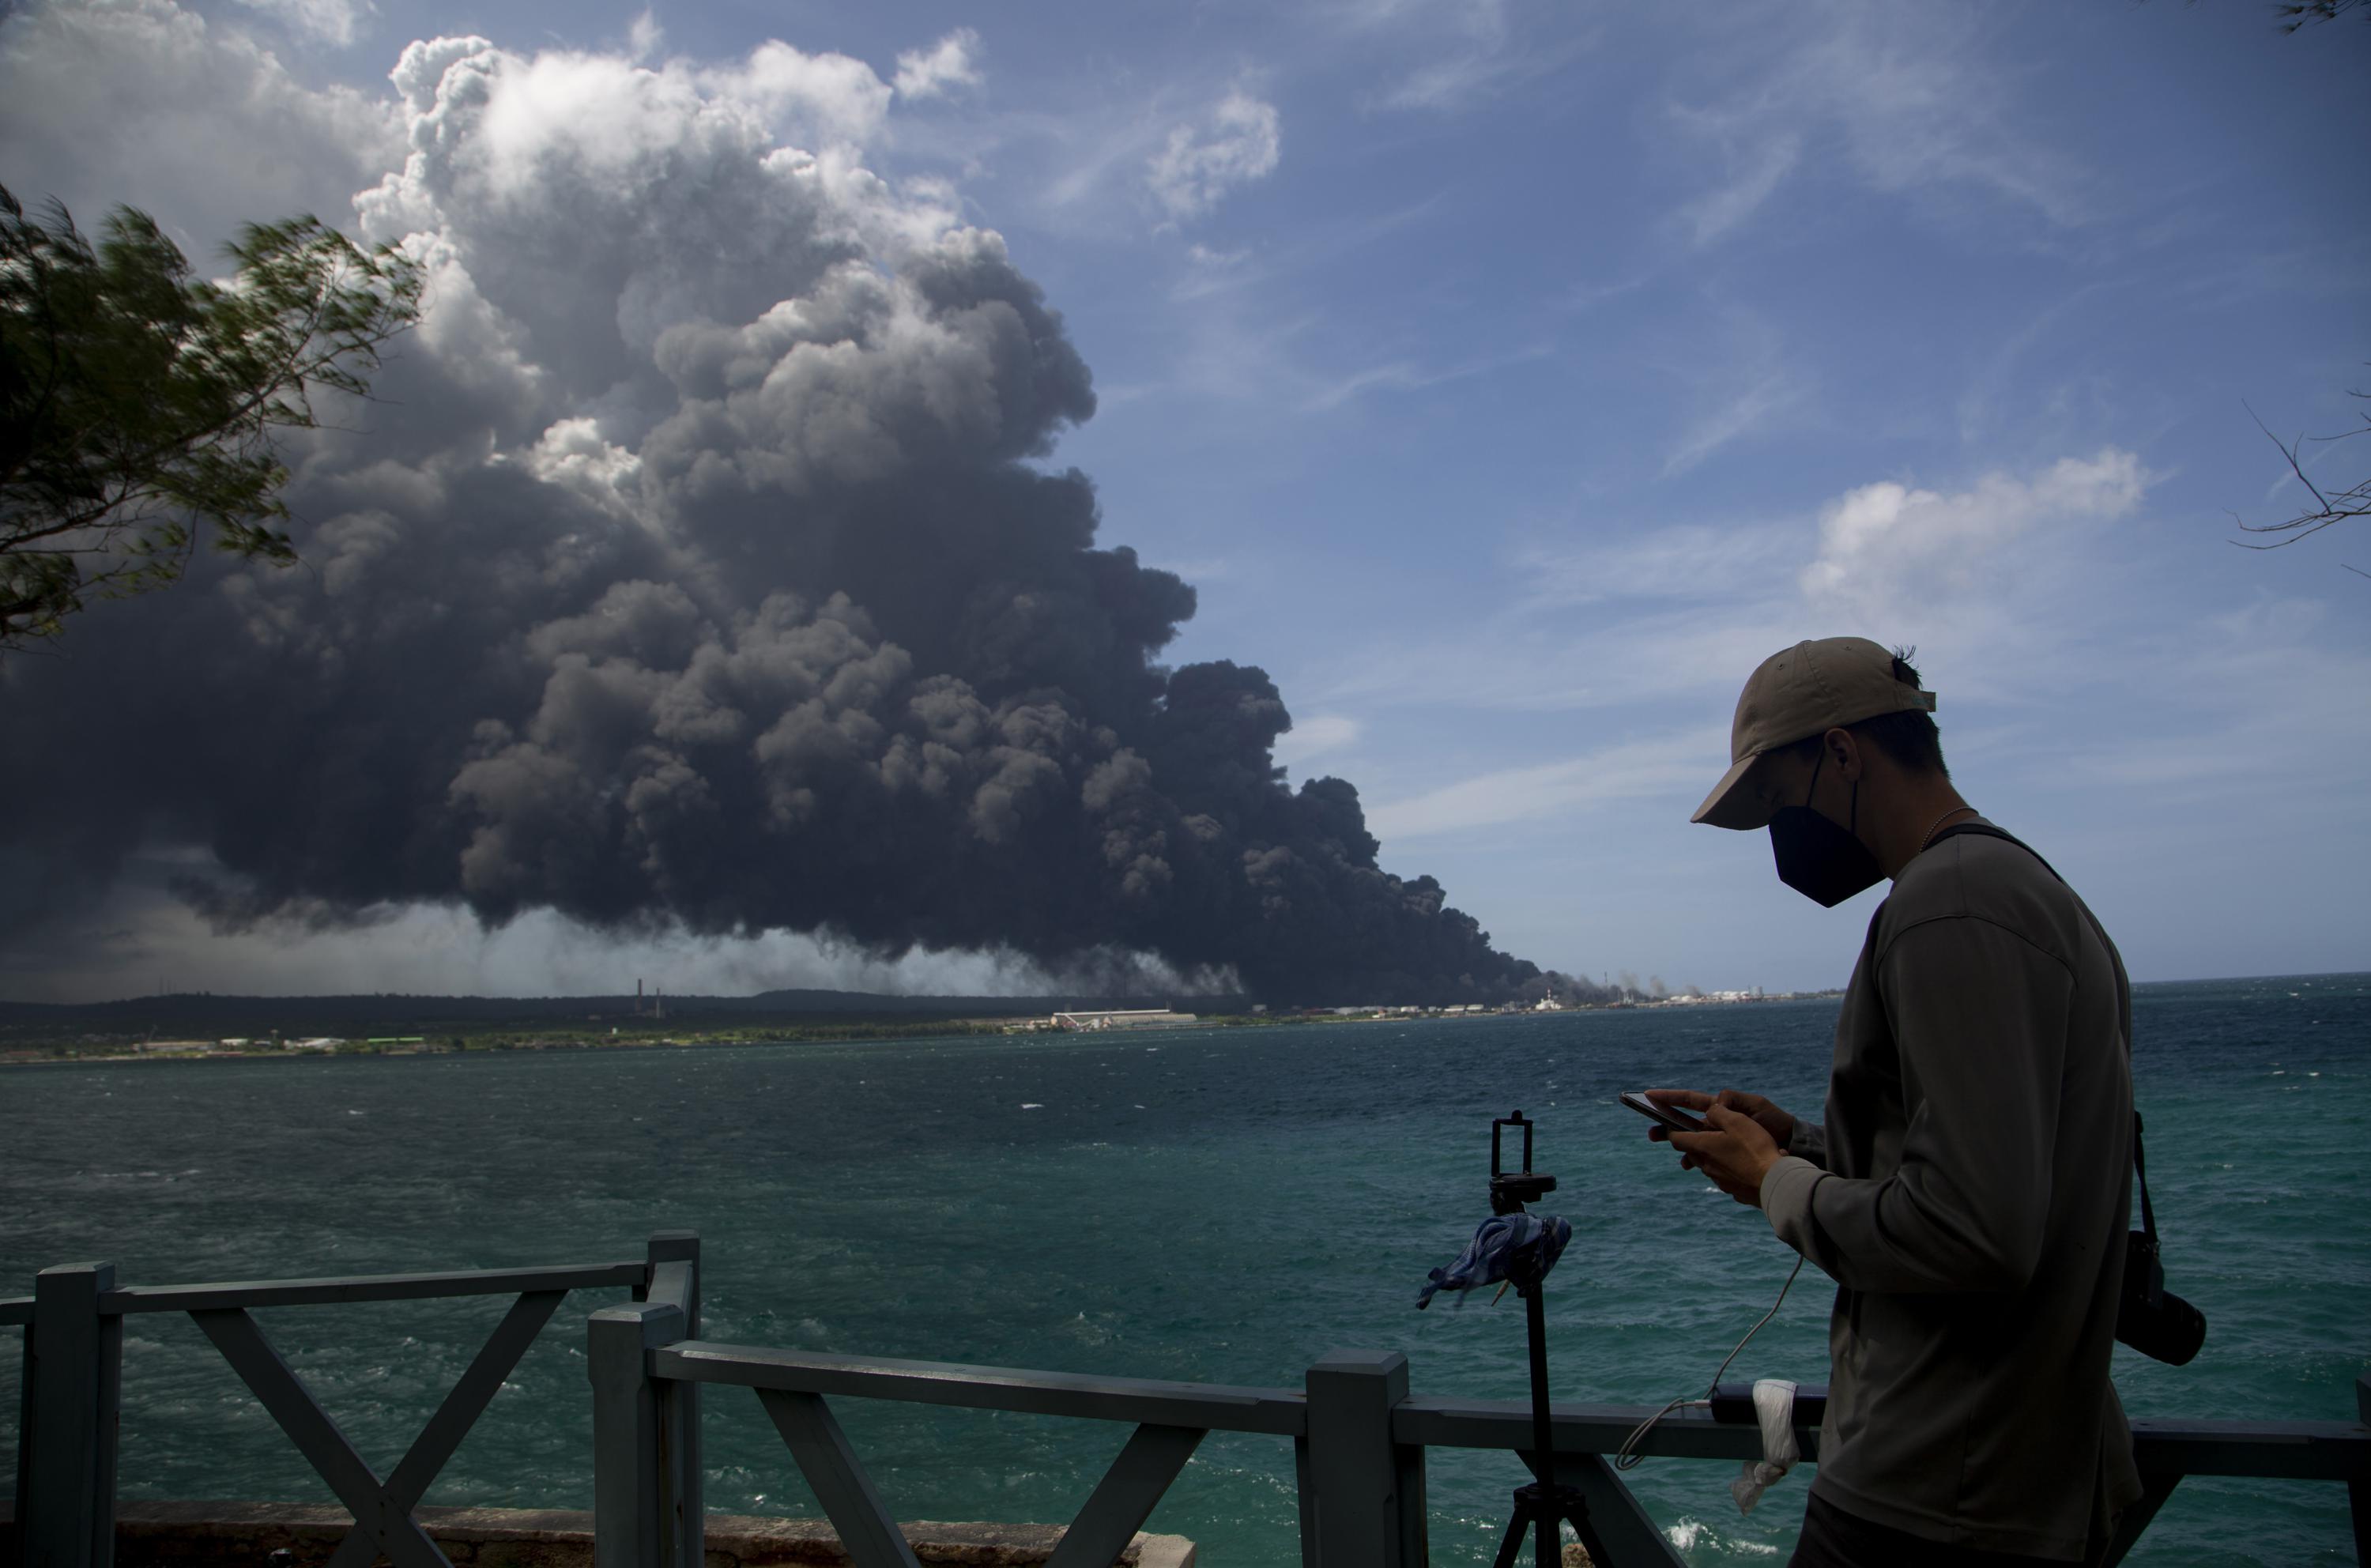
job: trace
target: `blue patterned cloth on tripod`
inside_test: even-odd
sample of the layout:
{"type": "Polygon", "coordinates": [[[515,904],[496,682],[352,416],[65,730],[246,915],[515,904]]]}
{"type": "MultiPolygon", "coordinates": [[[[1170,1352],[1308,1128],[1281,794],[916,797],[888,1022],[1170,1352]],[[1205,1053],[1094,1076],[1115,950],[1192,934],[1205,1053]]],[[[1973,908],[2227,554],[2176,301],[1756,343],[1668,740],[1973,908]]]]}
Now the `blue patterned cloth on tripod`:
{"type": "Polygon", "coordinates": [[[1448,1267],[1430,1270],[1429,1283],[1421,1288],[1416,1306],[1422,1310],[1438,1290],[1464,1291],[1510,1279],[1519,1286],[1541,1281],[1552,1268],[1569,1239],[1572,1228],[1563,1217],[1520,1213],[1491,1216],[1481,1223],[1461,1254],[1448,1267]]]}

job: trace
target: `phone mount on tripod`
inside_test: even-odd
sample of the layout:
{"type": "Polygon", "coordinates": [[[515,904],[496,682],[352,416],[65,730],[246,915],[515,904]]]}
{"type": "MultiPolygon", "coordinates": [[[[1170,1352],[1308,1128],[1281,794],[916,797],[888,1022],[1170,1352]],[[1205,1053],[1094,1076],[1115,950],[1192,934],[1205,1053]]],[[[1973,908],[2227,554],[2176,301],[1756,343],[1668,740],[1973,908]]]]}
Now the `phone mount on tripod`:
{"type": "MultiPolygon", "coordinates": [[[[1578,1488],[1556,1482],[1549,1401],[1544,1303],[1544,1277],[1555,1258],[1533,1267],[1518,1252],[1510,1257],[1506,1276],[1524,1303],[1535,1454],[1539,1479],[1513,1491],[1513,1513],[1493,1568],[1513,1568],[1527,1533],[1534,1536],[1536,1568],[1556,1568],[1562,1560],[1560,1524],[1570,1522],[1594,1563],[1612,1561],[1590,1519],[1585,1496],[1578,1488]]],[[[1556,1189],[1556,1177],[1532,1170],[1532,1124],[1518,1108],[1509,1117],[1492,1120],[1489,1195],[1494,1216],[1525,1213],[1523,1205],[1556,1189]],[[1502,1130],[1520,1127],[1522,1140],[1521,1170],[1509,1172],[1502,1165],[1502,1130]]]]}
{"type": "Polygon", "coordinates": [[[1489,1192],[1493,1215],[1501,1216],[1523,1212],[1523,1204],[1534,1201],[1557,1188],[1555,1175],[1532,1171],[1532,1137],[1535,1123],[1527,1120],[1518,1108],[1509,1117],[1492,1120],[1489,1192]],[[1519,1171],[1508,1171],[1503,1169],[1502,1128],[1520,1127],[1522,1136],[1521,1166],[1519,1171]]]}

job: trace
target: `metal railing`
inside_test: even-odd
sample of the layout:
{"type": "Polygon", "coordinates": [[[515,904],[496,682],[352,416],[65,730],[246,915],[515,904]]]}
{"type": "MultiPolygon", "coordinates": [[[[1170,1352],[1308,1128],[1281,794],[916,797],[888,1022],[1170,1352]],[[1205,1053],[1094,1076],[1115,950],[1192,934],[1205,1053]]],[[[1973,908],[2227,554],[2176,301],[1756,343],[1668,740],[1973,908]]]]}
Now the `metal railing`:
{"type": "MultiPolygon", "coordinates": [[[[187,1313],[356,1521],[330,1561],[332,1568],[367,1568],[382,1553],[399,1568],[452,1568],[411,1513],[546,1323],[573,1290],[625,1286],[637,1301],[659,1302],[697,1329],[699,1238],[687,1230],[653,1234],[642,1259],[578,1265],[148,1286],[118,1286],[111,1262],[65,1264],[40,1272],[32,1297],[0,1299],[0,1323],[25,1327],[14,1538],[17,1560],[29,1568],[110,1568],[114,1549],[114,1508],[124,1318],[141,1313],[187,1313]],[[391,1472],[383,1477],[366,1462],[249,1313],[259,1309],[515,1294],[515,1300],[391,1472]]],[[[696,1444],[695,1420],[685,1424],[685,1438],[696,1444]]],[[[696,1489],[686,1505],[698,1512],[696,1489]]]]}
{"type": "MultiPolygon", "coordinates": [[[[1426,1457],[1436,1447],[1512,1451],[1537,1475],[1581,1490],[1612,1568],[1677,1565],[1680,1559],[1608,1460],[1649,1412],[1644,1407],[1566,1403],[1554,1407],[1548,1456],[1535,1452],[1529,1403],[1412,1397],[1403,1354],[1338,1351],[1308,1366],[1301,1389],[1249,1388],[816,1354],[701,1341],[698,1236],[677,1230],[653,1235],[643,1260],[561,1267],[120,1289],[107,1263],[43,1270],[33,1297],[0,1300],[0,1323],[27,1327],[15,1538],[27,1568],[110,1568],[123,1317],[138,1312],[189,1312],[356,1520],[331,1562],[362,1568],[381,1553],[400,1568],[450,1568],[411,1515],[428,1486],[569,1290],[629,1286],[636,1304],[594,1310],[588,1320],[596,1568],[700,1568],[705,1556],[700,1390],[719,1384],[754,1391],[859,1568],[914,1568],[918,1562],[827,1401],[873,1399],[1117,1423],[1133,1427],[1057,1546],[1047,1568],[1107,1568],[1146,1521],[1208,1433],[1246,1433],[1292,1440],[1304,1568],[1420,1568],[1427,1561],[1426,1457]],[[518,1298],[389,1476],[373,1472],[248,1314],[254,1308],[513,1294],[518,1298]]],[[[2119,1562],[2188,1475],[2338,1482],[2348,1486],[2357,1558],[2371,1564],[2371,1377],[2356,1380],[2357,1423],[2137,1421],[2132,1424],[2145,1496],[2122,1517],[2108,1562],[2119,1562]]],[[[1761,1433],[1752,1419],[1723,1419],[1735,1399],[1669,1414],[1635,1447],[1645,1455],[1737,1461],[1761,1458],[1761,1433]]],[[[1818,1459],[1817,1402],[1802,1401],[1796,1440],[1807,1462],[1818,1459]]]]}
{"type": "MultiPolygon", "coordinates": [[[[1135,1429],[1066,1532],[1047,1568],[1109,1568],[1209,1431],[1264,1434],[1293,1440],[1303,1568],[1422,1568],[1428,1560],[1425,1455],[1433,1447],[1512,1450],[1537,1476],[1581,1490],[1607,1553],[1600,1568],[1679,1568],[1682,1560],[1609,1462],[1650,1408],[1569,1403],[1555,1406],[1546,1463],[1535,1450],[1529,1403],[1410,1397],[1406,1357],[1399,1353],[1335,1352],[1309,1366],[1302,1389],[1243,1388],[828,1355],[700,1342],[673,1308],[650,1304],[594,1312],[588,1327],[594,1411],[596,1568],[697,1568],[699,1535],[664,1503],[698,1484],[665,1421],[668,1400],[707,1384],[756,1391],[858,1568],[917,1568],[917,1561],[826,1401],[873,1399],[1132,1424],[1135,1429]]],[[[2356,1381],[2359,1422],[2133,1422],[2136,1458],[2146,1493],[2122,1518],[2106,1563],[2119,1562],[2184,1477],[2201,1475],[2341,1482],[2349,1488],[2358,1559],[2371,1565],[2371,1377],[2356,1381]]],[[[1747,1399],[1671,1413],[1634,1446],[1640,1454],[1738,1461],[1762,1458],[1762,1438],[1747,1399]]],[[[1805,1424],[1795,1434],[1804,1459],[1817,1460],[1819,1427],[1805,1424]]],[[[1815,1422],[1818,1401],[1798,1404],[1815,1422]]]]}

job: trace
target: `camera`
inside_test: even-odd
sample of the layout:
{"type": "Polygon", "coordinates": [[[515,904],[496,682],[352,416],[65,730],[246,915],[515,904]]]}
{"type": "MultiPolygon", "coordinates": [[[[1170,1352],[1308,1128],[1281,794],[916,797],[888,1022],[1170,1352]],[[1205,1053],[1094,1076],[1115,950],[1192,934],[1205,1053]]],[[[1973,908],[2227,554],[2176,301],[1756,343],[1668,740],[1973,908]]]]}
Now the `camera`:
{"type": "Polygon", "coordinates": [[[2146,1182],[2143,1120],[2136,1111],[2134,1116],[2134,1167],[2139,1183],[2143,1228],[2128,1232],[2128,1249],[2114,1338],[2153,1358],[2176,1366],[2185,1365],[2197,1355],[2207,1331],[2204,1314],[2192,1303],[2166,1290],[2157,1228],[2146,1182]]]}
{"type": "Polygon", "coordinates": [[[2114,1338],[2146,1355],[2174,1366],[2186,1365],[2202,1348],[2207,1327],[2203,1313],[2192,1303],[2166,1290],[2157,1239],[2147,1231],[2128,1232],[2128,1252],[2114,1338]]]}

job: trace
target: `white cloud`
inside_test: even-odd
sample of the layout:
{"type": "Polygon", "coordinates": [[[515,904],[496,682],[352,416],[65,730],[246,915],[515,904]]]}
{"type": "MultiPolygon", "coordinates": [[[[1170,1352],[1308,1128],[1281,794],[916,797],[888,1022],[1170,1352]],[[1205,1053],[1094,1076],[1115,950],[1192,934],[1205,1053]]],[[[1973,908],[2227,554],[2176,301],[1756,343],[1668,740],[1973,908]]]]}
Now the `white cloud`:
{"type": "Polygon", "coordinates": [[[983,79],[974,58],[980,40],[973,29],[962,28],[946,34],[929,51],[911,51],[899,53],[893,86],[898,95],[911,99],[946,95],[954,86],[977,85],[983,79]]]}
{"type": "Polygon", "coordinates": [[[1799,576],[1803,598],[1815,609],[1879,617],[1914,605],[1960,602],[1986,596],[2005,553],[2019,546],[2038,525],[2122,517],[2137,506],[2149,480],[2134,454],[2110,448],[2088,459],[2064,458],[2030,480],[2001,473],[1988,474],[1967,490],[1946,494],[1886,480],[1853,490],[1823,510],[1819,523],[1819,554],[1799,576]]]}
{"type": "Polygon", "coordinates": [[[1174,127],[1164,146],[1148,162],[1146,179],[1152,194],[1173,219],[1188,219],[1209,212],[1232,189],[1266,176],[1278,167],[1280,152],[1280,120],[1275,107],[1238,89],[1228,94],[1197,123],[1174,127]]]}
{"type": "Polygon", "coordinates": [[[343,49],[353,44],[360,18],[376,11],[367,0],[237,0],[240,4],[273,16],[294,30],[308,39],[343,49]]]}

